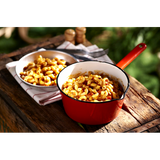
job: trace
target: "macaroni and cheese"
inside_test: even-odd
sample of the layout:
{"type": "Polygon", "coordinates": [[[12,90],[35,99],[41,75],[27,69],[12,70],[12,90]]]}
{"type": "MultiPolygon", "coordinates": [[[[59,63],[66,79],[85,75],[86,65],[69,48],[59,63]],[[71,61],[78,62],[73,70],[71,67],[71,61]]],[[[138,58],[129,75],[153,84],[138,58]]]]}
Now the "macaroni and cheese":
{"type": "Polygon", "coordinates": [[[23,72],[20,73],[21,78],[25,81],[34,85],[49,86],[56,85],[56,80],[57,76],[62,69],[67,66],[66,63],[66,61],[58,58],[56,57],[52,59],[52,60],[48,58],[43,58],[40,54],[38,57],[34,62],[30,62],[27,66],[23,68],[23,72]]]}
{"type": "Polygon", "coordinates": [[[110,80],[107,76],[95,74],[92,74],[92,72],[88,72],[88,75],[83,75],[79,76],[76,78],[70,78],[64,83],[62,87],[62,91],[69,96],[75,99],[81,100],[82,101],[95,102],[99,102],[108,101],[114,99],[118,99],[122,96],[123,92],[123,88],[121,87],[119,83],[114,80],[110,80]]]}

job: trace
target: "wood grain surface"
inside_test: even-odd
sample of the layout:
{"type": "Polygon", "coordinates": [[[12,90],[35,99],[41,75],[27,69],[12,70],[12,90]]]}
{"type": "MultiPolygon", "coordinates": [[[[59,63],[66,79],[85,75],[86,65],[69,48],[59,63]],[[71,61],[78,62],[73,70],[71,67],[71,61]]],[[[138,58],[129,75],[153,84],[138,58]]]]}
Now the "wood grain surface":
{"type": "Polygon", "coordinates": [[[31,126],[32,130],[36,132],[83,132],[83,130],[77,123],[73,121],[68,117],[64,111],[63,107],[61,107],[60,102],[56,102],[45,106],[41,106],[36,103],[19,85],[16,81],[10,74],[7,69],[4,69],[0,71],[0,91],[1,95],[9,104],[16,113],[25,121],[26,121],[27,125],[31,126]]]}

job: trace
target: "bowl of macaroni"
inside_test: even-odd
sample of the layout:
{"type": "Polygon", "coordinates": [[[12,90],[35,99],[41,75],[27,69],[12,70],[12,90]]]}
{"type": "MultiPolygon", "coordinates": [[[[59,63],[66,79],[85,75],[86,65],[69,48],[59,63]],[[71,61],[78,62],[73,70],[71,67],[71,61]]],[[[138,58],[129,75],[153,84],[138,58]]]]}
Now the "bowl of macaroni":
{"type": "Polygon", "coordinates": [[[59,74],[57,78],[57,85],[61,93],[63,105],[66,112],[69,117],[74,120],[78,122],[83,124],[94,125],[103,124],[111,121],[116,118],[122,106],[124,100],[125,94],[129,87],[129,79],[126,73],[118,67],[112,64],[106,62],[90,61],[85,61],[83,62],[75,63],[63,69],[59,74]]]}
{"type": "Polygon", "coordinates": [[[51,50],[47,50],[45,51],[41,51],[33,52],[29,54],[26,55],[19,60],[17,65],[16,66],[16,72],[18,76],[23,82],[31,87],[35,88],[33,89],[48,91],[56,91],[58,90],[56,80],[58,75],[62,69],[71,64],[77,62],[77,59],[70,55],[64,52],[51,50]]]}
{"type": "Polygon", "coordinates": [[[115,119],[118,115],[122,107],[126,93],[127,93],[130,84],[128,76],[123,69],[141,53],[146,47],[145,43],[141,43],[141,44],[137,46],[125,57],[116,65],[111,63],[94,61],[85,61],[72,64],[66,67],[61,71],[57,77],[57,85],[60,91],[62,98],[62,100],[65,111],[70,118],[80,123],[90,125],[95,125],[104,124],[109,122],[115,119]]]}

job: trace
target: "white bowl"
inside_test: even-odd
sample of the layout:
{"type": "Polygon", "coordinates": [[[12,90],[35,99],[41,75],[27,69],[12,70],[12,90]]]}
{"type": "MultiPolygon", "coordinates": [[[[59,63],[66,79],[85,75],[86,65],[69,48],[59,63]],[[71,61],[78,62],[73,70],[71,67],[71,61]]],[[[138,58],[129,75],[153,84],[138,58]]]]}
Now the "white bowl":
{"type": "Polygon", "coordinates": [[[67,53],[59,51],[51,50],[47,50],[45,51],[41,51],[33,52],[22,57],[18,62],[16,66],[16,73],[17,75],[23,82],[31,87],[35,88],[33,89],[48,91],[57,91],[58,89],[58,87],[56,86],[46,86],[34,85],[23,80],[20,76],[20,72],[23,72],[23,68],[28,65],[28,63],[32,62],[37,59],[40,54],[43,58],[47,58],[52,59],[56,57],[60,59],[64,59],[67,63],[67,65],[68,65],[78,62],[78,60],[74,57],[67,53]]]}

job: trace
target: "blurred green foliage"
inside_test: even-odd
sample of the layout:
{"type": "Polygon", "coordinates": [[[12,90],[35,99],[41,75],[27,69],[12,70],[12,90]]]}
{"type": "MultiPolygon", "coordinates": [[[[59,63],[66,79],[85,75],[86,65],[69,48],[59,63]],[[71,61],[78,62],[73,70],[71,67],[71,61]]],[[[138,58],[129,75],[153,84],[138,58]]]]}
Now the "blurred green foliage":
{"type": "Polygon", "coordinates": [[[142,42],[147,44],[147,49],[140,54],[137,58],[124,69],[127,73],[134,77],[139,81],[147,88],[157,97],[160,99],[160,86],[159,82],[160,82],[159,72],[158,68],[160,67],[160,61],[158,57],[158,53],[160,52],[159,40],[160,40],[159,36],[160,34],[160,28],[143,27],[129,28],[125,27],[127,28],[105,28],[108,33],[108,37],[102,37],[99,41],[95,37],[92,41],[92,43],[96,43],[99,47],[105,48],[103,49],[109,48],[109,57],[117,63],[126,55],[137,45],[142,42]]]}
{"type": "MultiPolygon", "coordinates": [[[[158,57],[158,53],[160,52],[159,38],[160,32],[160,27],[87,27],[86,37],[92,44],[96,44],[99,47],[105,49],[109,48],[109,56],[116,64],[126,55],[137,45],[142,42],[147,44],[147,49],[142,53],[130,64],[124,69],[127,73],[134,77],[139,81],[147,88],[157,97],[160,99],[160,83],[159,85],[160,80],[158,66],[160,69],[160,61],[158,57]]],[[[27,43],[20,38],[17,27],[8,40],[4,36],[0,37],[0,53],[9,53],[13,51],[28,45],[27,43]]],[[[64,34],[64,31],[69,28],[75,29],[75,27],[31,27],[28,33],[29,37],[33,38],[52,37],[62,34],[64,34]]]]}

